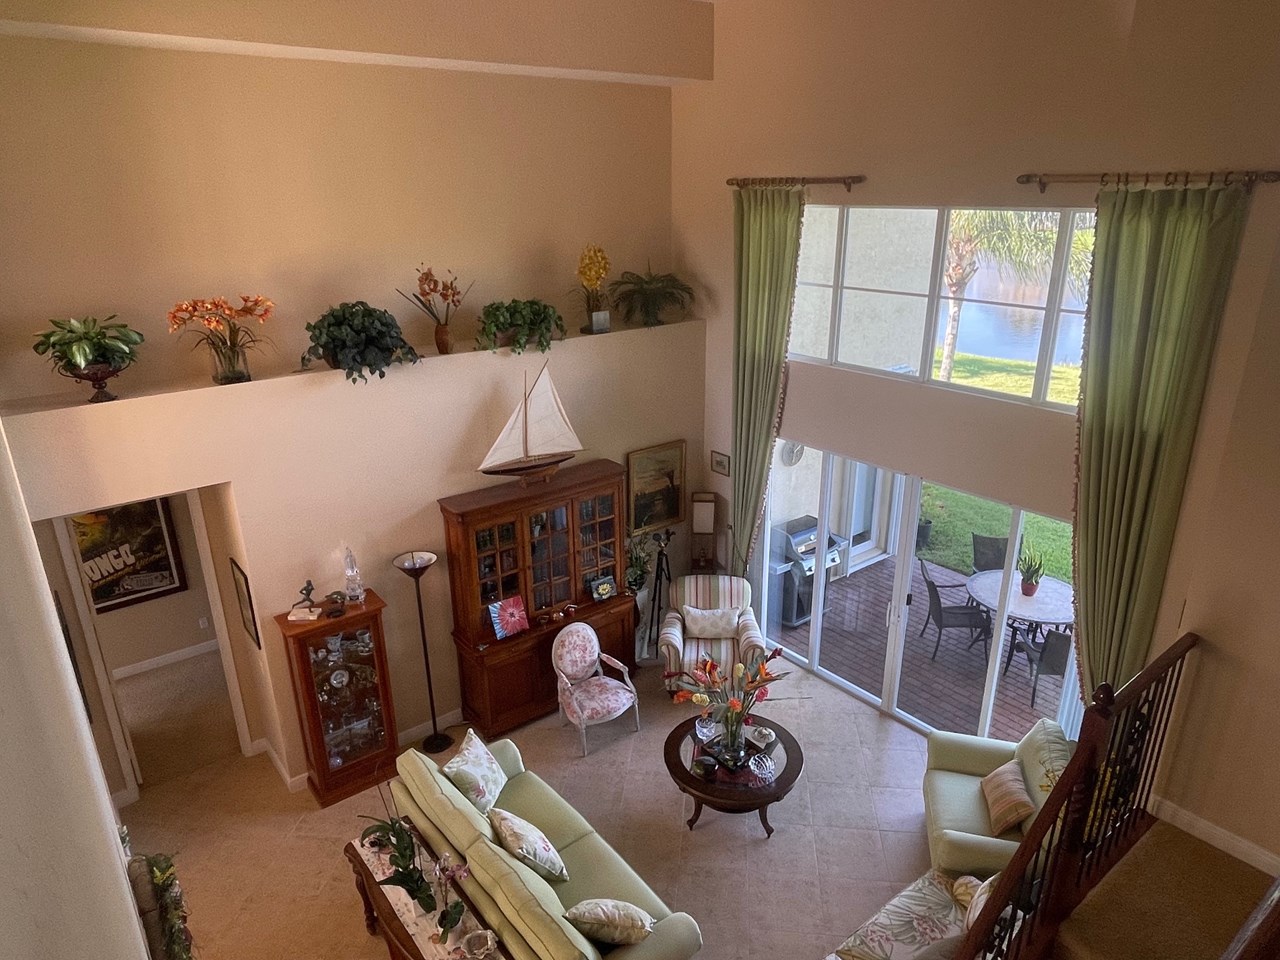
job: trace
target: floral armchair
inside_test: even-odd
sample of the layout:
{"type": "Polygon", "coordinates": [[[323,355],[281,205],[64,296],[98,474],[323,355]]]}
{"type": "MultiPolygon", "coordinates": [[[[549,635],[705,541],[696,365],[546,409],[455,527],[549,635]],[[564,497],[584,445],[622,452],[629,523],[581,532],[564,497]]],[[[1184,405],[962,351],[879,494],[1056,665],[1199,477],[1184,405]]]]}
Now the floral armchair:
{"type": "MultiPolygon", "coordinates": [[[[737,662],[747,663],[766,654],[765,645],[756,617],[750,606],[752,588],[746,579],[738,577],[710,575],[696,575],[679,578],[670,585],[669,609],[663,621],[658,644],[666,673],[671,674],[694,669],[703,659],[708,658],[727,666],[737,662]],[[735,611],[736,627],[726,636],[694,636],[692,630],[687,630],[683,611],[686,606],[701,611],[735,611]]],[[[673,692],[679,688],[676,679],[667,677],[666,688],[673,692]]]]}
{"type": "Polygon", "coordinates": [[[601,651],[597,634],[588,623],[573,623],[560,630],[553,643],[552,657],[557,679],[559,704],[562,714],[580,730],[583,755],[587,755],[587,727],[615,719],[631,709],[635,710],[635,730],[640,728],[637,694],[625,665],[601,651]],[[621,672],[622,682],[603,675],[602,662],[621,672]]]}

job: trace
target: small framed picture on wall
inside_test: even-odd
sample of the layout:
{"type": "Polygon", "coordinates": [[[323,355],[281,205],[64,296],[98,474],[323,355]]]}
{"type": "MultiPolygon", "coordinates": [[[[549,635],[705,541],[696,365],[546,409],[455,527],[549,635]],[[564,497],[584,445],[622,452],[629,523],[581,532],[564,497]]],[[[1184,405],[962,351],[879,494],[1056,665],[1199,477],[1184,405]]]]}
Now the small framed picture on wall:
{"type": "Polygon", "coordinates": [[[710,454],[710,468],[712,472],[726,477],[730,477],[730,455],[718,451],[712,450],[710,454]]]}
{"type": "Polygon", "coordinates": [[[244,628],[259,650],[262,646],[257,624],[247,575],[233,556],[230,562],[239,610],[244,628]]]}

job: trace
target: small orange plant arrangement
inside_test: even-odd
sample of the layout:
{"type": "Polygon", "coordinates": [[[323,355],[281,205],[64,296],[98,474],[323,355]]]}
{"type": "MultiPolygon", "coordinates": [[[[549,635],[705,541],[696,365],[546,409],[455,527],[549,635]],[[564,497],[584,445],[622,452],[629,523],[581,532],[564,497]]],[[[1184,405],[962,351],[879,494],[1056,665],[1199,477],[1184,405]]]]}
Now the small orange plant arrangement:
{"type": "Polygon", "coordinates": [[[768,656],[759,659],[750,667],[740,662],[726,673],[722,673],[718,664],[710,659],[705,659],[692,671],[681,671],[664,674],[664,679],[675,679],[679,687],[673,698],[675,702],[690,702],[703,708],[702,715],[722,725],[724,734],[707,745],[717,760],[732,771],[746,763],[745,728],[751,725],[751,709],[770,698],[769,684],[785,679],[787,673],[774,674],[770,668],[770,663],[781,654],[781,648],[775,648],[768,656]]]}
{"type": "Polygon", "coordinates": [[[272,315],[275,303],[261,295],[240,295],[241,304],[235,307],[225,298],[188,300],[177,303],[168,314],[169,333],[194,331],[197,336],[196,346],[204,345],[208,348],[213,364],[213,382],[220,385],[252,380],[247,361],[247,352],[266,340],[254,331],[251,320],[263,325],[272,315]]]}
{"type": "Polygon", "coordinates": [[[451,317],[461,305],[474,283],[469,284],[465,290],[461,289],[457,277],[450,270],[446,279],[436,277],[432,268],[423,266],[419,273],[416,293],[407,294],[397,288],[398,293],[428,315],[435,323],[434,337],[437,349],[442,356],[451,353],[452,339],[449,324],[451,317]]]}

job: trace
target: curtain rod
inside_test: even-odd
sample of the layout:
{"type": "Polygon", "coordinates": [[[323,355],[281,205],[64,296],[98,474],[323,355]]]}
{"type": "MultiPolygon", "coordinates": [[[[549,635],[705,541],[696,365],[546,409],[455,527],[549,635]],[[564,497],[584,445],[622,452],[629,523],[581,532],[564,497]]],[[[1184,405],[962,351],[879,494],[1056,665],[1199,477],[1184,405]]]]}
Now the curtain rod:
{"type": "Polygon", "coordinates": [[[814,184],[843,184],[847,192],[851,192],[853,185],[866,181],[865,175],[851,175],[838,177],[785,177],[763,178],[731,178],[726,180],[726,184],[733,187],[773,187],[804,186],[814,184]]]}
{"type": "Polygon", "coordinates": [[[1019,175],[1016,179],[1019,184],[1036,184],[1042,194],[1050,183],[1096,183],[1103,187],[1115,185],[1120,186],[1162,184],[1167,187],[1188,186],[1192,183],[1204,183],[1211,186],[1218,182],[1227,185],[1243,183],[1247,192],[1251,192],[1255,183],[1280,183],[1280,170],[1246,170],[1242,171],[1216,171],[1202,172],[1180,171],[1154,172],[1115,172],[1072,174],[1041,174],[1031,173],[1019,175]]]}

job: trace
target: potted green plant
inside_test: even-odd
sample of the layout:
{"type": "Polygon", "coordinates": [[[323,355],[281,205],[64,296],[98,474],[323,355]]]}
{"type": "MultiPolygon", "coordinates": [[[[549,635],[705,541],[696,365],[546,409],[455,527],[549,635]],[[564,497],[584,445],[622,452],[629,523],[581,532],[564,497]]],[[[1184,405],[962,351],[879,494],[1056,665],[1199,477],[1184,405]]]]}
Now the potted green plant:
{"type": "Polygon", "coordinates": [[[534,341],[540,352],[548,352],[556,333],[562,340],[566,333],[564,321],[554,307],[540,300],[512,300],[506,303],[494,302],[486,305],[481,312],[480,329],[477,338],[478,348],[495,350],[500,346],[510,346],[514,353],[521,353],[534,341]]]}
{"type": "Polygon", "coordinates": [[[1018,561],[1018,570],[1021,576],[1021,590],[1024,595],[1029,597],[1034,596],[1044,572],[1043,565],[1043,555],[1028,545],[1024,545],[1018,561]]]}
{"type": "Polygon", "coordinates": [[[91,316],[79,319],[51,320],[52,329],[37,335],[33,349],[38,355],[48,356],[56,373],[81,382],[89,382],[96,390],[88,402],[103,402],[118,399],[106,389],[104,383],[137,361],[137,348],[144,340],[144,335],[123,323],[113,323],[116,314],[101,320],[91,316]]]}
{"type": "Polygon", "coordinates": [[[694,292],[688,284],[672,273],[654,274],[650,268],[643,274],[627,271],[609,285],[609,293],[614,303],[622,310],[624,321],[630,323],[638,316],[646,326],[662,325],[661,313],[666,309],[671,308],[687,309],[694,301],[694,292]]]}
{"type": "Polygon", "coordinates": [[[305,325],[311,339],[311,345],[300,360],[304,369],[315,359],[322,359],[331,367],[344,370],[349,381],[366,380],[366,372],[385,377],[385,369],[392,363],[416,362],[420,359],[413,347],[405,341],[399,324],[388,311],[373,307],[363,301],[343,303],[331,308],[316,321],[305,325]]]}
{"type": "Polygon", "coordinates": [[[388,860],[393,872],[385,878],[378,881],[378,885],[399,887],[405,891],[418,909],[427,915],[435,911],[436,903],[432,881],[426,876],[419,863],[419,854],[417,842],[403,819],[392,817],[386,820],[366,817],[373,822],[361,832],[360,841],[376,848],[388,848],[390,852],[388,860]]]}

